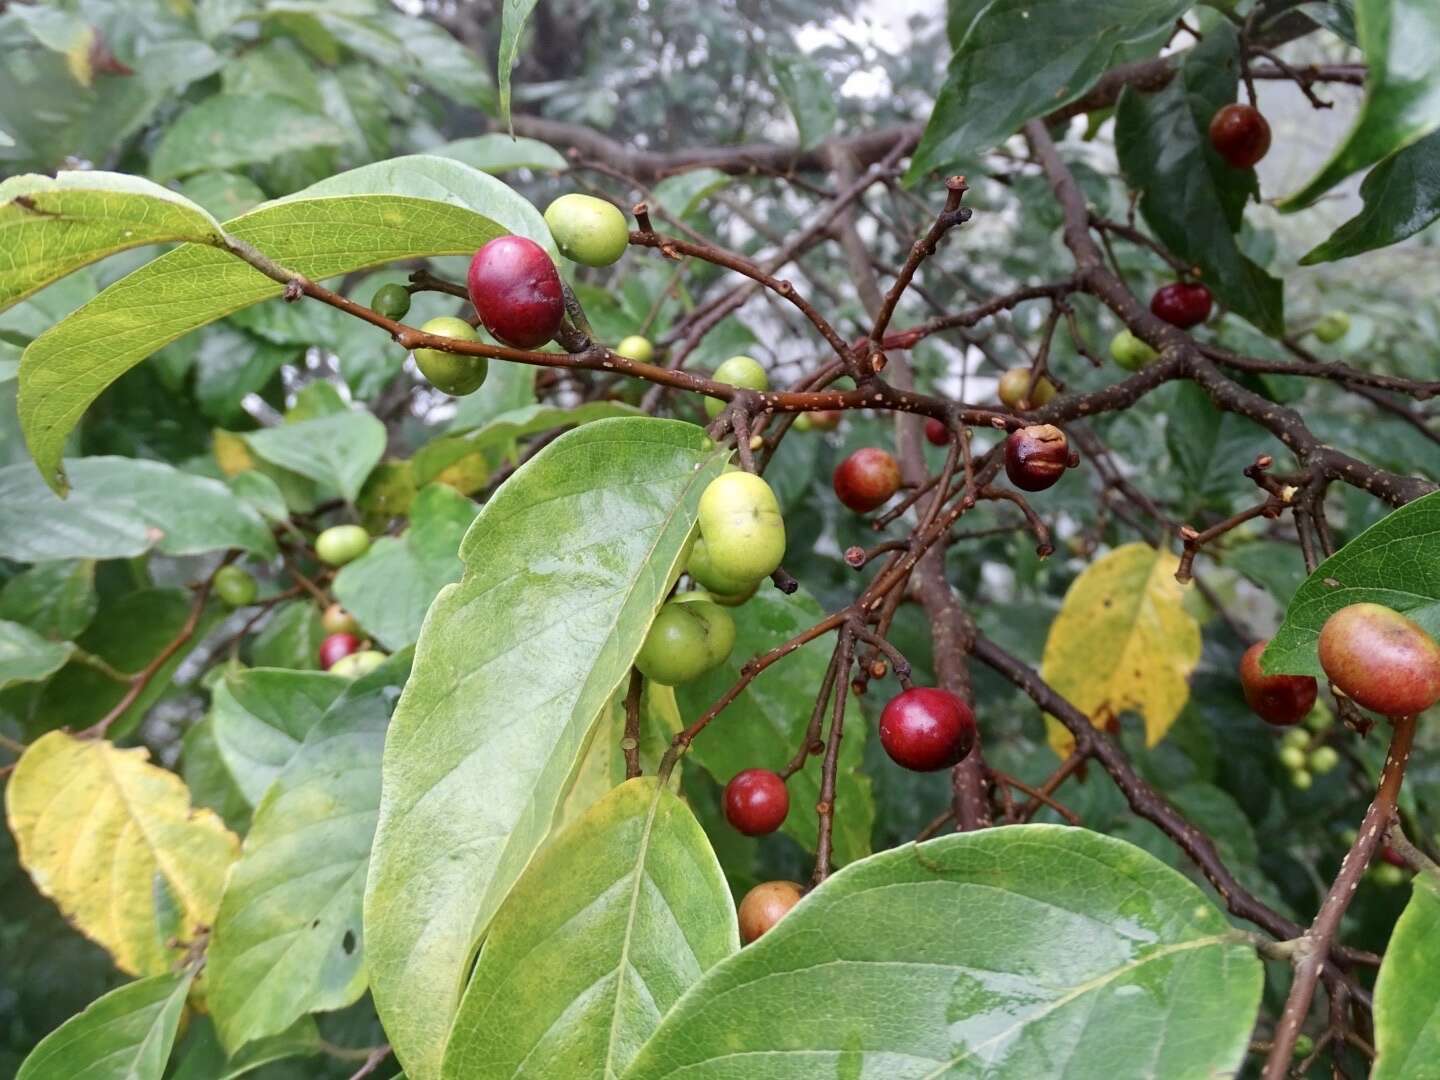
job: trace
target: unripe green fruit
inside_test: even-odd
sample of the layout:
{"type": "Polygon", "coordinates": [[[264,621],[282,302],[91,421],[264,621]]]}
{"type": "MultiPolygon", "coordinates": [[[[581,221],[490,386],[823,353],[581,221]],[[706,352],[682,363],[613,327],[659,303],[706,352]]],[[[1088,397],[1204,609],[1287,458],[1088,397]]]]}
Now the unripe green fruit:
{"type": "Polygon", "coordinates": [[[363,555],[370,545],[370,536],[364,528],[358,525],[342,525],[329,528],[319,534],[315,543],[316,553],[320,560],[332,566],[342,566],[363,555]]]}
{"type": "Polygon", "coordinates": [[[628,231],[626,219],[619,209],[607,201],[588,195],[573,193],[556,198],[545,211],[544,218],[561,254],[573,261],[587,266],[600,267],[610,265],[620,258],[628,244],[628,231]]]}
{"type": "Polygon", "coordinates": [[[1291,774],[1291,782],[1294,788],[1302,791],[1310,789],[1313,783],[1313,778],[1310,772],[1303,769],[1299,769],[1291,774]]]}
{"type": "Polygon", "coordinates": [[[1303,770],[1307,762],[1307,756],[1304,750],[1295,746],[1283,746],[1278,755],[1281,762],[1289,769],[1293,771],[1303,770]]]}
{"type": "Polygon", "coordinates": [[[1112,338],[1110,348],[1112,356],[1118,365],[1129,371],[1137,371],[1157,359],[1159,354],[1148,344],[1127,329],[1123,329],[1112,338]]]}
{"type": "Polygon", "coordinates": [[[1302,1059],[1309,1056],[1314,1050],[1315,1044],[1313,1038],[1308,1035],[1302,1033],[1297,1036],[1293,1049],[1293,1056],[1298,1059],[1302,1059]]]}
{"type": "Polygon", "coordinates": [[[258,586],[254,577],[244,570],[236,566],[226,565],[217,570],[213,580],[213,589],[217,596],[227,605],[234,608],[246,606],[254,601],[258,592],[258,586]]]}
{"type": "Polygon", "coordinates": [[[1374,867],[1372,873],[1376,883],[1384,887],[1395,887],[1403,884],[1406,879],[1406,873],[1402,868],[1385,863],[1374,867]]]}
{"type": "Polygon", "coordinates": [[[736,607],[743,604],[756,594],[760,584],[758,581],[751,584],[747,589],[733,593],[713,593],[712,598],[714,602],[724,607],[736,607]]]}
{"type": "Polygon", "coordinates": [[[786,543],[784,523],[774,492],[762,478],[746,472],[730,472],[713,479],[702,494],[698,507],[699,527],[709,565],[720,582],[710,586],[718,592],[735,593],[773,573],[783,560],[786,543]]]}
{"type": "MultiPolygon", "coordinates": [[[[453,396],[464,396],[474,392],[482,386],[488,376],[488,359],[476,356],[465,356],[436,349],[416,349],[414,355],[417,365],[427,380],[438,389],[453,396]]],[[[428,321],[420,328],[422,332],[465,341],[479,340],[478,332],[464,320],[454,316],[441,316],[428,321]]]]}
{"type": "Polygon", "coordinates": [[[1319,734],[1328,730],[1334,725],[1335,719],[1334,713],[1324,701],[1318,701],[1304,721],[1305,727],[1315,733],[1319,734]]]}
{"type": "Polygon", "coordinates": [[[384,653],[372,649],[357,652],[341,658],[329,669],[330,673],[352,679],[362,677],[380,666],[387,657],[384,653]]]}
{"type": "Polygon", "coordinates": [[[708,546],[703,538],[697,537],[692,547],[686,566],[686,570],[698,585],[711,592],[726,595],[738,594],[754,587],[757,579],[743,579],[731,576],[722,572],[715,567],[710,557],[708,546]]]}
{"type": "Polygon", "coordinates": [[[650,363],[654,356],[654,350],[650,341],[645,337],[638,335],[632,335],[623,339],[613,351],[619,355],[641,363],[650,363]]]}
{"type": "Polygon", "coordinates": [[[1340,761],[1340,754],[1331,746],[1321,746],[1311,753],[1308,760],[1308,768],[1313,774],[1322,775],[1327,774],[1335,769],[1340,761]]]}
{"type": "Polygon", "coordinates": [[[1282,746],[1304,749],[1310,745],[1311,739],[1310,734],[1302,728],[1292,728],[1286,732],[1282,739],[1282,746]]]}
{"type": "Polygon", "coordinates": [[[332,603],[323,611],[321,619],[322,626],[327,635],[344,633],[357,634],[361,631],[357,619],[338,603],[332,603]]]}
{"type": "Polygon", "coordinates": [[[1316,338],[1322,342],[1328,344],[1336,342],[1349,332],[1351,325],[1350,319],[1347,313],[1343,311],[1332,311],[1323,316],[1315,325],[1313,331],[1316,338]]]}
{"type": "MultiPolygon", "coordinates": [[[[1032,371],[1027,367],[1018,367],[1006,371],[999,381],[997,391],[998,396],[1002,403],[1012,409],[1019,408],[1026,399],[1030,387],[1032,371]]],[[[1045,375],[1036,380],[1034,392],[1029,397],[1027,408],[1040,407],[1052,400],[1057,392],[1055,385],[1045,375]]]]}
{"type": "Polygon", "coordinates": [[[374,294],[370,306],[378,313],[393,320],[403,319],[409,312],[411,305],[411,294],[404,286],[392,283],[381,286],[374,294]]]}
{"type": "Polygon", "coordinates": [[[657,614],[634,663],[650,681],[665,685],[674,686],[691,681],[726,660],[735,643],[735,625],[727,611],[707,599],[695,598],[687,600],[678,598],[665,604],[657,614]]]}
{"type": "Polygon", "coordinates": [[[796,431],[805,432],[812,429],[813,423],[808,413],[800,413],[793,422],[792,426],[796,431]]]}
{"type": "MultiPolygon", "coordinates": [[[[750,390],[763,391],[769,388],[768,377],[763,367],[753,358],[738,354],[726,360],[717,367],[713,376],[714,380],[750,390]]],[[[715,398],[705,398],[705,412],[712,418],[718,415],[726,407],[726,402],[715,398]]]]}

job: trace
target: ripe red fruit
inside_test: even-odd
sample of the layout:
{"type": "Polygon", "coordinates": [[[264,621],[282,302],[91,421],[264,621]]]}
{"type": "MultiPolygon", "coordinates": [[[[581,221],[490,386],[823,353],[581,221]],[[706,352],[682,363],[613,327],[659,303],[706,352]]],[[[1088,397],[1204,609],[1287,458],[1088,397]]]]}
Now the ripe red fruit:
{"type": "Polygon", "coordinates": [[[1266,155],[1271,143],[1271,128],[1261,113],[1251,104],[1231,103],[1218,110],[1210,120],[1209,135],[1213,147],[1232,168],[1247,169],[1252,167],[1266,155]]]}
{"type": "Polygon", "coordinates": [[[1206,321],[1211,311],[1213,298],[1209,289],[1204,284],[1187,282],[1173,282],[1158,289],[1152,297],[1150,309],[1155,316],[1181,329],[1186,329],[1206,321]]]}
{"type": "Polygon", "coordinates": [[[879,734],[882,747],[896,763],[908,769],[925,772],[948,768],[962,761],[971,751],[976,741],[977,733],[973,710],[955,695],[941,689],[916,687],[902,692],[887,703],[880,718],[879,734]]]}
{"type": "Polygon", "coordinates": [[[1007,439],[1005,447],[1005,464],[1007,476],[1014,485],[1026,491],[1042,491],[1054,485],[1061,477],[1069,464],[1070,452],[1065,434],[1053,425],[1035,425],[1013,431],[1007,439]]]}
{"type": "Polygon", "coordinates": [[[800,901],[802,894],[801,887],[796,883],[782,880],[762,883],[751,889],[742,900],[738,909],[738,920],[742,944],[750,944],[770,929],[800,901]]]}
{"type": "Polygon", "coordinates": [[[932,445],[939,446],[947,445],[950,440],[950,431],[943,422],[935,418],[927,418],[925,425],[925,436],[932,445]]]}
{"type": "Polygon", "coordinates": [[[1389,845],[1382,845],[1378,853],[1380,859],[1387,864],[1404,869],[1409,869],[1409,864],[1399,852],[1389,845]]]}
{"type": "Polygon", "coordinates": [[[1419,625],[1392,609],[1373,603],[1354,603],[1329,616],[1319,635],[1318,652],[1321,666],[1335,687],[1360,705],[1389,717],[1415,716],[1440,700],[1440,646],[1419,625]]]}
{"type": "Polygon", "coordinates": [[[350,633],[335,633],[324,638],[319,649],[319,661],[322,669],[329,670],[340,660],[360,650],[362,641],[355,635],[350,633]]]}
{"type": "Polygon", "coordinates": [[[857,513],[866,513],[878,507],[890,499],[900,487],[901,479],[898,463],[888,452],[877,448],[862,448],[852,453],[837,466],[832,477],[835,493],[843,504],[857,513]]]}
{"type": "Polygon", "coordinates": [[[1260,658],[1268,642],[1260,641],[1249,647],[1243,655],[1239,667],[1239,671],[1243,692],[1249,707],[1262,719],[1273,726],[1291,726],[1303,720],[1313,707],[1317,696],[1317,682],[1313,677],[1297,675],[1268,675],[1263,673],[1260,666],[1260,658]]]}
{"type": "Polygon", "coordinates": [[[748,836],[764,835],[776,831],[783,823],[788,813],[789,797],[785,781],[776,773],[767,769],[751,768],[737,773],[725,787],[723,801],[726,820],[740,832],[748,836]]]}
{"type": "Polygon", "coordinates": [[[559,329],[564,312],[563,291],[558,271],[542,247],[525,237],[508,235],[491,240],[477,251],[471,262],[467,280],[469,296],[486,329],[500,341],[517,348],[535,348],[548,342],[559,329]]]}

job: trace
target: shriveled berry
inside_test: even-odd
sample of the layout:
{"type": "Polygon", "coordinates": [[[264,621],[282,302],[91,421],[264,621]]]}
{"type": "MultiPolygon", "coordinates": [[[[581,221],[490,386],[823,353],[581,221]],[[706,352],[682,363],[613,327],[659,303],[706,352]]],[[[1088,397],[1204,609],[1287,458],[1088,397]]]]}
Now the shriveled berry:
{"type": "Polygon", "coordinates": [[[1044,490],[1054,485],[1062,476],[1069,464],[1070,450],[1064,433],[1052,425],[1036,425],[1014,431],[1007,439],[1005,447],[1005,464],[1007,476],[1016,487],[1032,492],[1044,490]]]}

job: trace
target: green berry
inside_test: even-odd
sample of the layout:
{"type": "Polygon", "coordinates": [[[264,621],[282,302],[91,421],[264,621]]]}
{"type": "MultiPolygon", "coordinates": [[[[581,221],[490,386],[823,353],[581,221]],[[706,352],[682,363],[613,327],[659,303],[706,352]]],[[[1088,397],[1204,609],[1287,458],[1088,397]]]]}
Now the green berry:
{"type": "Polygon", "coordinates": [[[1318,701],[1304,720],[1305,727],[1316,734],[1320,734],[1330,729],[1334,724],[1335,716],[1329,706],[1322,701],[1318,701]]]}
{"type": "Polygon", "coordinates": [[[686,599],[678,598],[665,604],[656,615],[634,663],[646,678],[659,684],[673,686],[689,682],[723,662],[729,655],[735,641],[735,625],[727,611],[705,598],[693,597],[686,599]]]}
{"type": "Polygon", "coordinates": [[[1118,365],[1129,371],[1137,371],[1157,359],[1159,354],[1148,344],[1127,329],[1123,329],[1112,338],[1110,347],[1112,356],[1118,365]]]}
{"type": "Polygon", "coordinates": [[[1335,769],[1340,761],[1340,754],[1331,746],[1321,746],[1310,753],[1308,761],[1308,767],[1311,772],[1318,775],[1327,774],[1335,769]]]}
{"type": "Polygon", "coordinates": [[[404,286],[392,283],[381,286],[375,293],[370,306],[378,313],[393,320],[402,320],[408,313],[411,306],[411,294],[404,286]]]}
{"type": "Polygon", "coordinates": [[[239,567],[227,565],[217,570],[213,580],[213,588],[216,595],[227,605],[234,608],[247,606],[255,600],[258,590],[257,582],[253,576],[239,567]]]}
{"type": "Polygon", "coordinates": [[[1292,771],[1300,771],[1305,768],[1307,761],[1307,754],[1302,748],[1293,746],[1282,746],[1278,755],[1282,764],[1292,771]]]}
{"type": "Polygon", "coordinates": [[[1376,883],[1384,887],[1395,887],[1404,883],[1406,879],[1406,872],[1402,868],[1386,863],[1373,867],[1372,874],[1376,883]]]}
{"type": "Polygon", "coordinates": [[[1311,734],[1302,728],[1292,728],[1286,732],[1282,739],[1282,746],[1304,749],[1310,745],[1311,734]]]}
{"type": "Polygon", "coordinates": [[[545,211],[544,218],[561,254],[573,261],[587,266],[600,267],[610,265],[620,258],[630,241],[626,220],[619,209],[607,201],[584,194],[571,193],[554,200],[545,211]]]}
{"type": "MultiPolygon", "coordinates": [[[[438,389],[453,396],[464,396],[474,392],[482,386],[488,376],[488,360],[483,357],[462,355],[437,349],[417,349],[414,354],[417,366],[428,381],[438,389]]],[[[421,327],[422,332],[444,337],[467,341],[477,341],[480,335],[465,320],[451,316],[442,316],[430,320],[421,327]]]]}
{"type": "Polygon", "coordinates": [[[350,562],[364,554],[370,545],[370,536],[364,528],[358,525],[341,525],[329,528],[320,533],[315,542],[316,553],[321,561],[333,566],[340,566],[350,562]]]}
{"type": "Polygon", "coordinates": [[[1304,791],[1310,789],[1313,783],[1313,778],[1310,772],[1300,769],[1292,773],[1291,780],[1292,785],[1298,790],[1304,791]]]}
{"type": "Polygon", "coordinates": [[[1330,311],[1315,324],[1313,331],[1315,337],[1324,343],[1329,344],[1336,342],[1348,333],[1352,324],[1347,313],[1343,311],[1330,311]]]}
{"type": "Polygon", "coordinates": [[[786,545],[784,522],[774,492],[763,479],[749,472],[727,472],[711,482],[702,494],[698,507],[699,528],[714,579],[699,581],[718,592],[729,594],[739,592],[771,574],[782,562],[786,545]]]}
{"type": "MultiPolygon", "coordinates": [[[[763,391],[769,388],[768,377],[763,367],[753,358],[738,354],[722,362],[716,369],[713,376],[714,380],[750,390],[763,391]]],[[[705,398],[705,412],[712,418],[719,415],[727,403],[717,398],[705,398]]]]}
{"type": "Polygon", "coordinates": [[[617,354],[640,363],[650,363],[654,357],[654,348],[648,339],[639,335],[632,335],[623,339],[613,350],[617,354]]]}
{"type": "Polygon", "coordinates": [[[335,662],[328,671],[333,674],[348,678],[359,678],[376,669],[387,659],[386,654],[376,650],[370,649],[359,651],[343,657],[335,662]]]}
{"type": "Polygon", "coordinates": [[[1306,1034],[1302,1033],[1297,1036],[1292,1053],[1295,1059],[1302,1059],[1314,1052],[1315,1044],[1313,1038],[1306,1034]]]}

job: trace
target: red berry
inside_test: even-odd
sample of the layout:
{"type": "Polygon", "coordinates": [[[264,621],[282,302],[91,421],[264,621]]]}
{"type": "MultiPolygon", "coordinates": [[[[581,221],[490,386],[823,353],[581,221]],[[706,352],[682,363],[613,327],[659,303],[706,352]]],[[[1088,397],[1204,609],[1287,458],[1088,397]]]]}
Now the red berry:
{"type": "Polygon", "coordinates": [[[328,670],[343,658],[360,650],[362,643],[356,635],[349,633],[335,633],[324,638],[319,649],[319,661],[322,669],[328,670]]]}
{"type": "Polygon", "coordinates": [[[1237,169],[1250,169],[1266,155],[1271,143],[1271,127],[1257,108],[1249,104],[1231,103],[1218,110],[1210,120],[1209,135],[1213,147],[1230,166],[1237,169]]]}
{"type": "Polygon", "coordinates": [[[751,889],[742,900],[737,911],[741,939],[743,944],[750,944],[770,929],[798,903],[802,896],[802,890],[798,884],[788,881],[770,881],[758,885],[751,889]]]}
{"type": "Polygon", "coordinates": [[[1401,854],[1392,847],[1388,845],[1382,845],[1378,853],[1381,860],[1384,862],[1402,869],[1409,869],[1409,864],[1401,854]]]}
{"type": "Polygon", "coordinates": [[[1070,452],[1065,434],[1053,425],[1035,425],[1013,431],[1007,439],[1005,447],[1005,464],[1007,476],[1016,487],[1033,492],[1045,490],[1056,483],[1069,465],[1070,452]]]}
{"type": "Polygon", "coordinates": [[[1202,283],[1174,282],[1159,288],[1152,297],[1150,309],[1155,316],[1181,329],[1186,329],[1206,321],[1211,311],[1213,300],[1210,290],[1202,283]]]}
{"type": "Polygon", "coordinates": [[[1331,615],[1323,626],[1318,639],[1318,655],[1321,666],[1335,687],[1360,705],[1389,717],[1414,716],[1440,701],[1440,646],[1419,625],[1392,609],[1373,603],[1356,603],[1343,608],[1331,615]]]}
{"type": "Polygon", "coordinates": [[[1277,726],[1290,726],[1300,722],[1311,710],[1317,698],[1317,682],[1313,677],[1294,675],[1268,675],[1263,673],[1260,666],[1260,658],[1268,642],[1262,641],[1249,647],[1242,656],[1239,671],[1244,696],[1252,711],[1269,724],[1277,726]]]}
{"type": "Polygon", "coordinates": [[[894,697],[883,709],[879,725],[879,736],[883,748],[897,764],[914,771],[936,771],[956,765],[969,754],[976,742],[977,734],[973,710],[955,695],[937,688],[911,688],[894,697]]]}
{"type": "Polygon", "coordinates": [[[932,445],[939,446],[947,445],[950,440],[950,432],[946,425],[941,420],[934,418],[927,418],[925,425],[925,436],[932,445]]]}
{"type": "Polygon", "coordinates": [[[813,428],[818,430],[827,431],[835,430],[840,424],[842,417],[842,412],[838,410],[818,410],[808,414],[813,428]]]}
{"type": "Polygon", "coordinates": [[[736,829],[749,837],[772,833],[780,827],[788,814],[789,798],[785,781],[776,773],[767,769],[751,768],[737,773],[726,786],[723,799],[726,819],[736,829]]]}
{"type": "Polygon", "coordinates": [[[558,271],[542,247],[525,237],[508,235],[487,242],[473,257],[468,274],[468,293],[484,325],[498,340],[517,348],[535,348],[548,342],[559,329],[564,312],[563,291],[558,271]]]}
{"type": "Polygon", "coordinates": [[[833,472],[833,485],[836,495],[843,504],[857,513],[866,513],[880,506],[890,499],[900,487],[901,479],[898,463],[888,452],[877,448],[863,448],[857,450],[841,462],[833,472]]]}

